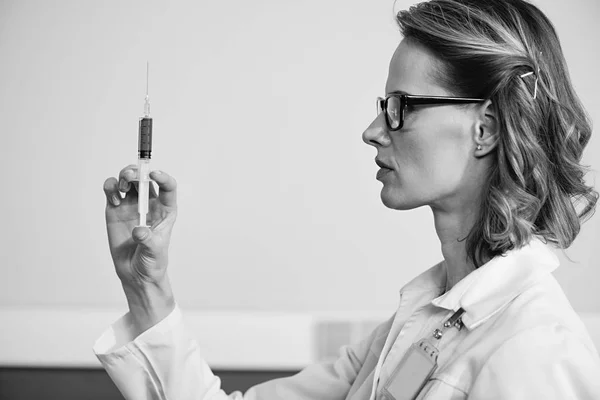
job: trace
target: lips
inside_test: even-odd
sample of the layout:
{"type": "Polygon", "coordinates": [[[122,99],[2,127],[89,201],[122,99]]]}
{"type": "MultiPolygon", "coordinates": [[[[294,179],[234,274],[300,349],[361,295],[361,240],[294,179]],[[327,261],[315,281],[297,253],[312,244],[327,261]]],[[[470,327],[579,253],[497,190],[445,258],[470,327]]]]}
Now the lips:
{"type": "Polygon", "coordinates": [[[379,179],[390,172],[393,171],[393,168],[387,164],[376,158],[375,161],[376,163],[381,169],[377,172],[376,179],[379,179]]]}
{"type": "Polygon", "coordinates": [[[379,179],[393,171],[391,169],[383,168],[382,168],[377,172],[376,177],[376,179],[379,179]]]}
{"type": "Polygon", "coordinates": [[[376,158],[375,161],[378,166],[385,169],[389,169],[391,170],[394,169],[390,166],[386,164],[380,160],[376,158]]]}

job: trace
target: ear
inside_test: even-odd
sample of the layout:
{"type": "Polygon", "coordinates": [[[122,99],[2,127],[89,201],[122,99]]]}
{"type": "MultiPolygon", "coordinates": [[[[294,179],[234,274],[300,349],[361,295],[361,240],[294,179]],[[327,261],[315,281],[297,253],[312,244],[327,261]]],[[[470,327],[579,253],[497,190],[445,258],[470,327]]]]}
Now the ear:
{"type": "Polygon", "coordinates": [[[496,147],[499,140],[499,125],[496,113],[492,104],[491,100],[487,100],[477,108],[477,119],[474,128],[473,136],[474,142],[474,153],[476,157],[482,157],[492,152],[496,147]]]}

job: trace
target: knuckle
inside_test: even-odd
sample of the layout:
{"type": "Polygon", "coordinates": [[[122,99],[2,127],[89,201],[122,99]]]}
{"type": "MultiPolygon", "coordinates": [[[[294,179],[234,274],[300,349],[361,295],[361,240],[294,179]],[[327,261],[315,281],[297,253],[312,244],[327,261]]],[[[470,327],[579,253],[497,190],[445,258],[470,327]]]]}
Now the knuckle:
{"type": "Polygon", "coordinates": [[[127,172],[129,171],[137,171],[137,165],[133,164],[130,164],[121,170],[119,174],[119,179],[122,179],[126,177],[132,175],[127,172]]]}
{"type": "Polygon", "coordinates": [[[119,186],[118,186],[120,191],[122,192],[126,192],[129,190],[130,186],[126,179],[121,179],[119,182],[119,186]]]}

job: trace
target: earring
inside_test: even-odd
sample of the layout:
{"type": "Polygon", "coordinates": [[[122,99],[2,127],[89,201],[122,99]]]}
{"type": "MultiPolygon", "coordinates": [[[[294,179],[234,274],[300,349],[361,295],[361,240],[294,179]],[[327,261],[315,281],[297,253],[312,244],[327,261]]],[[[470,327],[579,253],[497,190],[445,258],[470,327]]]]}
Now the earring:
{"type": "Polygon", "coordinates": [[[477,145],[477,150],[481,150],[482,148],[482,146],[481,145],[477,145]]]}

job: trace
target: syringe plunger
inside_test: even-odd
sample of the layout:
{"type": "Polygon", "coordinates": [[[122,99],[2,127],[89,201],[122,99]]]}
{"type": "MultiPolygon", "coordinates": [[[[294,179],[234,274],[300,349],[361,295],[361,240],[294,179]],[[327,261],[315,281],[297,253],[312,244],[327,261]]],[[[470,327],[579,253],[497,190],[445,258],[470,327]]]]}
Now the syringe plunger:
{"type": "Polygon", "coordinates": [[[139,176],[138,187],[138,202],[139,224],[141,226],[147,226],[146,216],[149,210],[149,190],[150,180],[149,176],[150,168],[150,159],[138,159],[138,172],[139,176]]]}

